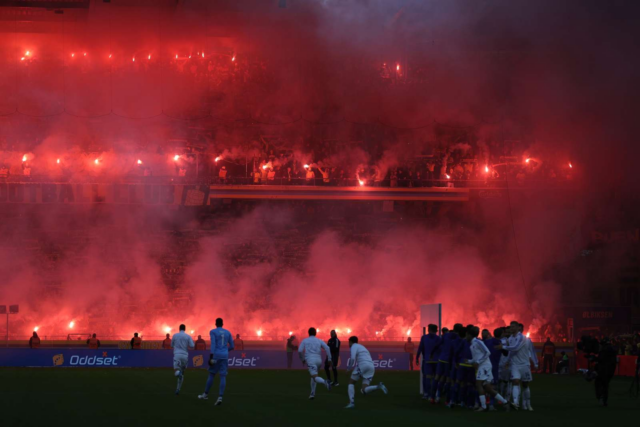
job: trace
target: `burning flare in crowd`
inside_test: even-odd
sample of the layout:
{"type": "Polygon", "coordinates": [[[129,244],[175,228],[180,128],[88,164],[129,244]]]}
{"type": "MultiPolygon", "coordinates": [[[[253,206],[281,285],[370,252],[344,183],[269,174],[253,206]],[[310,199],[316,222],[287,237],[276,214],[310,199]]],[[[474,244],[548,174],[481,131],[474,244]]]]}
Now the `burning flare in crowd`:
{"type": "Polygon", "coordinates": [[[219,156],[215,158],[215,162],[217,162],[221,159],[220,158],[219,156]]]}
{"type": "Polygon", "coordinates": [[[68,329],[73,329],[75,325],[75,322],[73,321],[71,321],[68,326],[70,328],[68,329]]]}
{"type": "Polygon", "coordinates": [[[177,161],[181,158],[180,157],[179,155],[175,155],[173,159],[175,160],[173,161],[177,161]]]}
{"type": "Polygon", "coordinates": [[[488,173],[489,171],[489,170],[488,166],[485,166],[485,173],[488,173]]]}
{"type": "Polygon", "coordinates": [[[139,165],[143,163],[142,162],[139,158],[137,161],[137,165],[138,163],[139,165]]]}
{"type": "Polygon", "coordinates": [[[360,180],[359,179],[359,184],[360,186],[364,186],[364,181],[360,180]]]}
{"type": "Polygon", "coordinates": [[[27,160],[27,156],[25,155],[27,154],[23,155],[22,160],[24,162],[28,161],[27,160]]]}
{"type": "Polygon", "coordinates": [[[257,336],[261,337],[262,335],[262,330],[257,330],[257,336]]]}
{"type": "Polygon", "coordinates": [[[58,164],[60,164],[60,159],[58,158],[56,162],[58,164]]]}
{"type": "Polygon", "coordinates": [[[572,164],[573,163],[569,162],[569,167],[572,168],[573,168],[572,164]]]}
{"type": "Polygon", "coordinates": [[[37,332],[39,328],[37,325],[35,328],[34,326],[34,332],[37,332]]]}
{"type": "Polygon", "coordinates": [[[95,159],[94,162],[97,166],[98,165],[100,161],[99,159],[95,159]]]}

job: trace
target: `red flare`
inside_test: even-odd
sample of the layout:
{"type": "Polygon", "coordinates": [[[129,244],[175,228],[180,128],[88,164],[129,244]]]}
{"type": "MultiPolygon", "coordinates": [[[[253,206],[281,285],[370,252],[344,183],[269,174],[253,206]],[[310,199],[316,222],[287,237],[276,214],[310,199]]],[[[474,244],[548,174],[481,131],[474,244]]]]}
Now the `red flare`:
{"type": "Polygon", "coordinates": [[[173,161],[177,161],[181,158],[180,157],[179,155],[175,155],[173,159],[175,160],[173,161]]]}
{"type": "Polygon", "coordinates": [[[27,154],[23,155],[22,160],[24,162],[28,161],[27,160],[27,155],[25,155],[27,154]]]}
{"type": "Polygon", "coordinates": [[[143,163],[142,162],[139,158],[137,161],[137,165],[138,163],[139,165],[143,163]]]}

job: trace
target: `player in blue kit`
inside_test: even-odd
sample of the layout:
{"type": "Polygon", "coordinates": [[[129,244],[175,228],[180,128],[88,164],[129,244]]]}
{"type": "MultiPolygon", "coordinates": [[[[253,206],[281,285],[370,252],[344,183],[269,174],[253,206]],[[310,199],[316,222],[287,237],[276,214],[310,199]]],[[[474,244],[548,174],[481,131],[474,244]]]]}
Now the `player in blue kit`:
{"type": "Polygon", "coordinates": [[[454,325],[454,329],[443,336],[440,344],[438,364],[437,367],[435,380],[432,385],[432,387],[437,387],[436,391],[432,392],[432,396],[435,395],[435,402],[438,402],[440,397],[449,394],[452,383],[450,376],[453,354],[459,339],[459,332],[463,327],[460,323],[454,325]]]}
{"type": "Polygon", "coordinates": [[[234,343],[231,332],[223,328],[223,320],[220,318],[216,318],[216,329],[210,330],[211,349],[211,353],[209,361],[209,374],[204,393],[198,396],[199,399],[208,400],[208,394],[212,386],[216,374],[220,373],[219,396],[215,404],[217,406],[222,404],[223,396],[226,385],[226,380],[228,368],[228,361],[229,351],[234,349],[234,343]]]}
{"type": "Polygon", "coordinates": [[[427,399],[435,396],[430,396],[431,388],[431,383],[435,375],[437,360],[432,360],[432,351],[439,345],[441,338],[437,334],[438,330],[438,326],[434,324],[428,324],[428,333],[422,336],[420,342],[416,356],[416,364],[417,366],[422,355],[422,371],[423,393],[423,398],[427,399]]]}
{"type": "MultiPolygon", "coordinates": [[[[494,330],[494,336],[486,329],[482,329],[482,341],[490,352],[489,360],[491,364],[492,375],[493,377],[491,384],[495,386],[499,386],[499,381],[500,359],[502,354],[501,350],[496,349],[496,346],[501,345],[502,328],[498,328],[494,330]]],[[[496,410],[492,402],[490,402],[489,410],[496,410]]]]}
{"type": "Polygon", "coordinates": [[[454,353],[451,374],[451,379],[454,381],[448,406],[451,409],[456,402],[461,406],[465,406],[467,399],[470,379],[473,377],[473,366],[465,362],[472,357],[470,347],[470,343],[466,339],[467,331],[474,325],[469,325],[461,329],[459,334],[460,339],[454,353]]]}

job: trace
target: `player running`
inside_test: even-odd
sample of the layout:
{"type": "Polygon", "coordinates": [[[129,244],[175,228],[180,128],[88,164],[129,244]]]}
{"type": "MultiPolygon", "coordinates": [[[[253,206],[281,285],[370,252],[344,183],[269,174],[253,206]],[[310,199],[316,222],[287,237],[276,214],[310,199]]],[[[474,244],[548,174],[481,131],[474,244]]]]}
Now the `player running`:
{"type": "Polygon", "coordinates": [[[470,348],[472,357],[468,362],[476,369],[475,385],[479,396],[480,406],[476,411],[483,412],[488,410],[486,398],[486,393],[493,397],[502,404],[507,404],[505,399],[493,389],[492,384],[493,380],[492,365],[490,360],[491,352],[482,341],[478,339],[479,331],[478,327],[474,326],[469,329],[467,336],[467,340],[471,342],[470,348]]]}
{"type": "Polygon", "coordinates": [[[222,404],[223,396],[226,386],[226,379],[228,371],[228,361],[229,351],[234,349],[234,343],[232,335],[229,331],[223,328],[223,318],[217,318],[215,323],[217,328],[210,331],[211,351],[209,362],[209,376],[206,384],[204,393],[198,396],[199,399],[208,400],[208,394],[213,384],[216,374],[220,373],[219,396],[215,404],[217,406],[222,404]]]}
{"type": "Polygon", "coordinates": [[[347,371],[354,369],[348,387],[348,394],[350,402],[345,408],[350,409],[355,407],[354,399],[355,397],[355,383],[362,379],[361,391],[364,396],[376,390],[382,390],[385,395],[389,392],[382,382],[375,386],[369,386],[372,380],[375,372],[374,365],[369,351],[362,345],[358,344],[358,337],[352,336],[349,341],[351,356],[347,364],[347,371]]]}
{"type": "Polygon", "coordinates": [[[170,344],[174,354],[173,361],[173,367],[175,372],[175,376],[178,378],[177,383],[177,388],[174,394],[179,395],[184,378],[184,372],[188,364],[188,349],[194,349],[195,345],[193,340],[185,331],[186,328],[184,324],[179,325],[179,333],[173,335],[170,344]]]}
{"type": "Polygon", "coordinates": [[[311,393],[308,399],[313,400],[315,397],[316,384],[324,384],[329,391],[331,388],[331,383],[318,376],[318,373],[321,368],[322,364],[321,350],[324,349],[327,356],[327,362],[331,367],[332,361],[330,348],[321,340],[316,337],[316,328],[309,328],[308,332],[309,337],[303,340],[298,348],[299,356],[303,364],[307,365],[311,378],[311,393]]]}

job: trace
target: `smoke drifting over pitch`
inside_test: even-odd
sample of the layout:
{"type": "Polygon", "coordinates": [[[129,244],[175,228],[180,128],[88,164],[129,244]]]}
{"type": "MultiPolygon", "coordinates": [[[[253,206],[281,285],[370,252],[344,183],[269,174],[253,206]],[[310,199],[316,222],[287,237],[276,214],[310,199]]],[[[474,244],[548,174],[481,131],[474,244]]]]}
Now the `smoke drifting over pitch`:
{"type": "MultiPolygon", "coordinates": [[[[1,21],[0,127],[19,143],[14,152],[28,153],[35,169],[57,171],[59,158],[77,175],[121,176],[140,158],[159,175],[172,173],[173,139],[185,139],[190,126],[212,127],[210,144],[229,158],[245,158],[253,148],[249,141],[275,131],[287,140],[313,136],[358,140],[373,129],[385,149],[375,154],[351,148],[331,159],[299,159],[304,162],[369,163],[383,170],[434,145],[440,124],[472,128],[480,144],[501,139],[529,140],[532,157],[542,153],[573,160],[584,170],[585,187],[601,190],[626,173],[632,158],[625,140],[629,122],[628,96],[637,90],[632,42],[611,27],[626,28],[628,15],[612,7],[604,16],[598,6],[576,2],[368,1],[289,1],[287,9],[278,9],[274,2],[192,2],[185,8],[170,8],[169,2],[132,8],[97,3],[83,19],[56,22],[47,32],[35,35],[21,26],[16,34],[13,21],[1,21]],[[269,59],[268,80],[241,93],[206,87],[153,60],[211,52],[241,63],[244,55],[269,59]],[[376,75],[370,64],[388,61],[404,72],[407,61],[425,63],[429,82],[419,88],[393,89],[370,83],[376,75]],[[16,55],[27,48],[34,59],[27,67],[16,55]],[[33,135],[34,123],[44,134],[33,135]],[[99,158],[102,169],[90,167],[99,158]]],[[[522,284],[505,204],[478,210],[476,227],[463,229],[445,215],[437,226],[412,222],[378,234],[365,244],[345,241],[349,237],[322,223],[312,232],[287,208],[263,208],[232,221],[213,237],[196,238],[199,254],[185,263],[183,288],[195,291],[192,304],[182,308],[168,307],[168,292],[161,278],[161,261],[181,239],[169,240],[169,248],[160,248],[150,236],[163,230],[193,229],[204,225],[193,220],[180,226],[174,214],[160,211],[120,213],[98,209],[65,219],[64,212],[6,210],[5,242],[21,241],[20,232],[43,248],[0,246],[0,300],[27,306],[17,323],[24,337],[37,325],[44,334],[66,334],[70,320],[87,332],[96,312],[118,316],[116,336],[138,331],[155,336],[183,321],[201,333],[219,315],[235,330],[285,335],[313,324],[323,329],[346,328],[371,336],[377,331],[399,336],[416,327],[417,304],[441,301],[445,306],[445,324],[460,320],[493,327],[516,318],[536,326],[548,319],[560,299],[560,286],[548,278],[548,271],[577,253],[576,230],[580,206],[552,208],[550,203],[515,201],[514,217],[526,284],[522,284]],[[291,228],[308,237],[309,254],[300,270],[283,267],[272,232],[291,228]],[[257,241],[271,257],[233,272],[223,260],[228,246],[257,241]],[[44,249],[74,237],[75,229],[83,229],[75,243],[60,249],[61,259],[47,260],[44,249]],[[50,292],[50,275],[64,285],[50,292]]]]}

